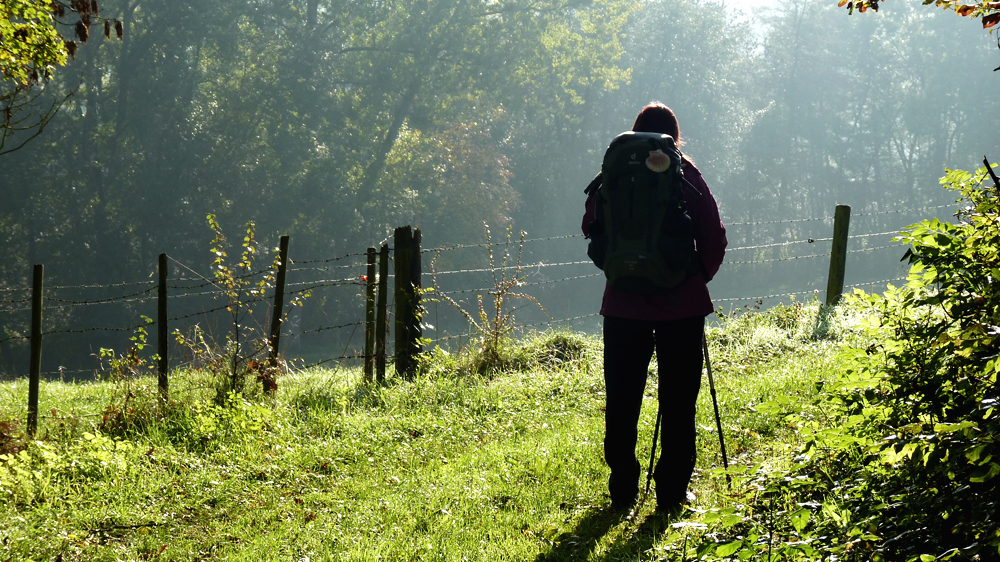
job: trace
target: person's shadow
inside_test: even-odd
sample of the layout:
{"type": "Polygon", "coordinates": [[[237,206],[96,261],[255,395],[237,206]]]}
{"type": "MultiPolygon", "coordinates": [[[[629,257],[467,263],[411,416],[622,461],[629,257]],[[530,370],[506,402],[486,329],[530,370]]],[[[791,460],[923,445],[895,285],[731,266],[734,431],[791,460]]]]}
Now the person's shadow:
{"type": "MultiPolygon", "coordinates": [[[[606,507],[591,507],[579,520],[573,530],[567,534],[549,550],[541,553],[536,557],[535,562],[550,562],[590,560],[598,541],[610,531],[614,526],[622,523],[628,513],[616,512],[606,507]]],[[[676,518],[657,514],[647,515],[640,525],[633,532],[629,533],[594,560],[617,560],[631,558],[637,552],[643,552],[651,548],[676,518]]]]}

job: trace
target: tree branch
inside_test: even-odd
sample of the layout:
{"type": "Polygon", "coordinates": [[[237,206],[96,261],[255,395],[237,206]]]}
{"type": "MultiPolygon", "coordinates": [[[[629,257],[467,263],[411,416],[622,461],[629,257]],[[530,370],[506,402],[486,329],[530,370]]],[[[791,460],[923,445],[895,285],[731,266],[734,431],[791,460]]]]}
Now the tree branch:
{"type": "Polygon", "coordinates": [[[1000,190],[1000,180],[989,162],[988,158],[984,155],[984,164],[988,172],[994,183],[994,188],[1000,190]]]}
{"type": "Polygon", "coordinates": [[[14,112],[26,111],[31,112],[34,101],[42,94],[38,94],[33,97],[26,95],[24,101],[20,103],[16,101],[20,94],[17,90],[12,93],[6,106],[3,111],[5,116],[3,122],[0,126],[0,156],[16,151],[23,147],[29,142],[40,135],[70,97],[76,93],[76,88],[68,93],[60,100],[53,101],[52,105],[39,117],[38,122],[27,126],[19,127],[18,125],[29,118],[25,117],[11,124],[10,117],[14,112]],[[5,149],[8,140],[12,139],[15,132],[35,129],[30,135],[14,148],[5,149]]]}

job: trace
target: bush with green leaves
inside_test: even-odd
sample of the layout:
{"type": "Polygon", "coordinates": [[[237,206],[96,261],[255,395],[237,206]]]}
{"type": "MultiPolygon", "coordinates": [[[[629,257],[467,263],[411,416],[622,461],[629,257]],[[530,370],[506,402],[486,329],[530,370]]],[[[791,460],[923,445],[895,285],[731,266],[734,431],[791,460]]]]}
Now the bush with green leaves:
{"type": "MultiPolygon", "coordinates": [[[[1000,220],[996,186],[985,186],[986,169],[974,173],[950,170],[940,182],[960,194],[964,205],[953,224],[932,218],[909,227],[896,238],[911,245],[903,257],[912,266],[906,284],[879,295],[854,294],[853,303],[871,310],[869,342],[847,353],[844,372],[837,380],[817,382],[824,392],[813,406],[786,413],[807,441],[791,467],[777,471],[762,465],[748,469],[744,478],[750,501],[709,511],[700,520],[710,526],[698,553],[746,559],[766,555],[768,559],[817,559],[835,555],[841,560],[945,560],[996,559],[1000,552],[998,414],[1000,358],[1000,220]]],[[[774,412],[784,406],[771,403],[774,412]]]]}
{"type": "Polygon", "coordinates": [[[915,224],[898,237],[912,246],[903,257],[912,265],[907,285],[870,300],[881,313],[882,323],[892,337],[866,350],[867,358],[860,370],[861,376],[872,380],[872,385],[842,395],[851,415],[864,415],[881,438],[870,447],[870,494],[863,495],[857,509],[877,520],[885,551],[915,559],[925,555],[952,558],[1000,554],[1000,520],[997,515],[1000,479],[998,384],[1000,337],[1000,227],[997,186],[985,186],[986,169],[977,172],[949,171],[941,183],[960,194],[964,203],[955,225],[934,219],[915,224]]]}

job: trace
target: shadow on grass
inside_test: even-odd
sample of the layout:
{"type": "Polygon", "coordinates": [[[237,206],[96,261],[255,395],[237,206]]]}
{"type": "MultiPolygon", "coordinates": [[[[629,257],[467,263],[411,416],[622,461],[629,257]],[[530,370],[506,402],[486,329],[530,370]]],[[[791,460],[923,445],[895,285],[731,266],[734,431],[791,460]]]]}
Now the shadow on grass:
{"type": "Polygon", "coordinates": [[[670,524],[676,521],[678,517],[661,514],[650,514],[632,531],[623,533],[620,539],[613,544],[604,552],[595,557],[594,551],[600,539],[609,533],[615,526],[626,523],[631,527],[628,513],[614,511],[607,507],[592,507],[579,520],[573,530],[568,533],[569,537],[555,544],[550,550],[541,553],[535,558],[535,562],[549,562],[595,560],[617,560],[634,559],[637,555],[654,547],[662,535],[670,528],[670,524]]]}
{"type": "Polygon", "coordinates": [[[811,338],[814,340],[828,339],[831,335],[831,317],[835,312],[835,306],[820,305],[815,324],[812,331],[811,338]]]}
{"type": "Polygon", "coordinates": [[[587,560],[601,538],[622,521],[627,513],[612,510],[608,507],[595,507],[590,508],[577,522],[575,528],[568,533],[569,537],[555,544],[549,551],[540,553],[536,558],[534,562],[550,562],[587,560]]]}

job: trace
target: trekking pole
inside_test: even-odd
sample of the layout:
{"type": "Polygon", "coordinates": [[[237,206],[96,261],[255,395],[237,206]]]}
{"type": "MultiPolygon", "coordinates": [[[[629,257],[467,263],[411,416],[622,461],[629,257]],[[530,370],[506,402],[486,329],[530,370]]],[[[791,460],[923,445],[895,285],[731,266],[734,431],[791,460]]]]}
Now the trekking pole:
{"type": "Polygon", "coordinates": [[[650,490],[653,473],[658,433],[661,424],[662,412],[658,409],[654,428],[654,432],[651,450],[649,466],[647,472],[647,481],[645,489],[645,496],[648,496],[650,490]]]}
{"type": "Polygon", "coordinates": [[[710,387],[710,392],[713,402],[715,417],[720,443],[723,463],[726,475],[727,485],[731,494],[732,492],[732,486],[730,474],[728,472],[728,461],[718,404],[707,343],[707,335],[703,339],[703,349],[710,387]]]}

